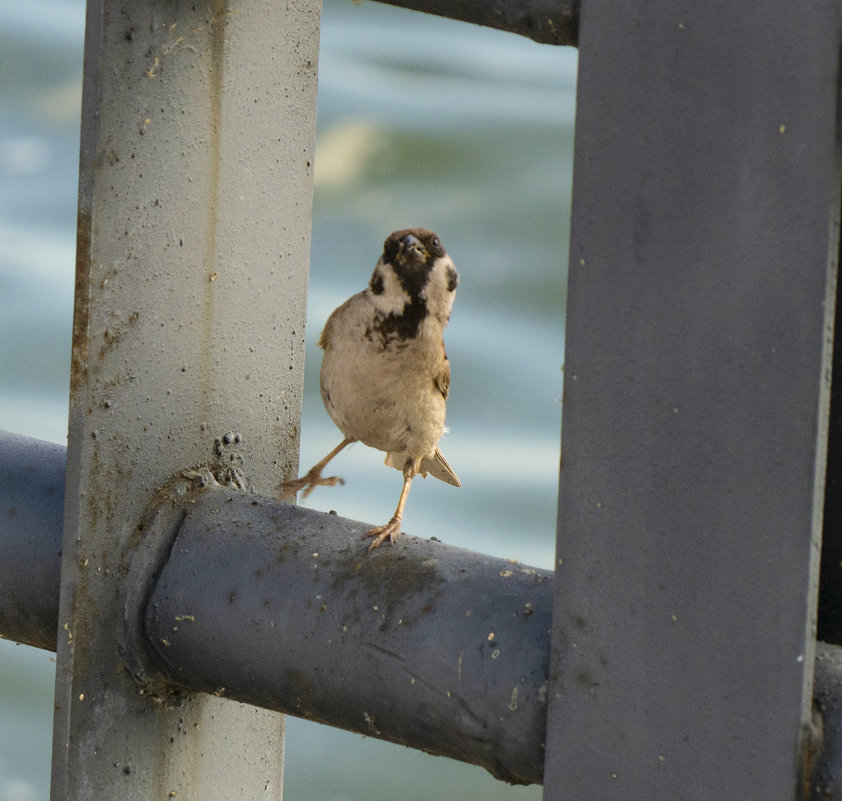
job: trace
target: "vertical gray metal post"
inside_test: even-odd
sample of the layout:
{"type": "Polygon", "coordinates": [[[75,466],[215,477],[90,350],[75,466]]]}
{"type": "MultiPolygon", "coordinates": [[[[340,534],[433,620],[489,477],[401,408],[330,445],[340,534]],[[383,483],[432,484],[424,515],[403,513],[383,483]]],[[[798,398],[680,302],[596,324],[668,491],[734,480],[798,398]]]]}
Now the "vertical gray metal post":
{"type": "Polygon", "coordinates": [[[139,693],[119,654],[124,599],[128,545],[144,546],[143,511],[158,488],[186,467],[210,464],[222,481],[229,478],[265,494],[296,461],[311,207],[319,14],[319,1],[202,3],[92,0],[88,6],[81,149],[78,249],[53,762],[52,799],[281,799],[283,717],[201,693],[163,705],[139,693]]]}
{"type": "Polygon", "coordinates": [[[817,550],[821,528],[830,358],[838,244],[840,162],[837,135],[839,4],[835,1],[705,4],[656,0],[590,0],[582,8],[567,333],[554,630],[545,783],[545,799],[684,799],[791,801],[799,791],[812,688],[817,550]]]}

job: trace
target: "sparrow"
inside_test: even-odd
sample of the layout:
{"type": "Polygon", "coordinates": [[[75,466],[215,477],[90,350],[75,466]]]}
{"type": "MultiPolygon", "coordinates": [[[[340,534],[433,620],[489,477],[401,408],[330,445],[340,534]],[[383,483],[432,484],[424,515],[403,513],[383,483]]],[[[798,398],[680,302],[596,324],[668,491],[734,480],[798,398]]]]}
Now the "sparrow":
{"type": "Polygon", "coordinates": [[[278,488],[282,500],[304,490],[304,498],[318,485],[333,486],[344,481],[338,476],[322,477],[323,468],[343,449],[357,441],[386,453],[385,464],[402,472],[404,482],[395,512],[386,524],[372,528],[364,536],[372,539],[369,550],[380,546],[386,539],[395,544],[411,484],[416,475],[430,475],[457,487],[462,485],[442,454],[438,444],[444,430],[446,406],[450,383],[450,366],[443,343],[443,331],[448,323],[459,278],[453,262],[435,232],[420,228],[395,231],[385,241],[367,288],[351,297],[330,314],[318,343],[324,351],[320,376],[321,397],[328,413],[345,438],[302,477],[283,482],[278,488]]]}

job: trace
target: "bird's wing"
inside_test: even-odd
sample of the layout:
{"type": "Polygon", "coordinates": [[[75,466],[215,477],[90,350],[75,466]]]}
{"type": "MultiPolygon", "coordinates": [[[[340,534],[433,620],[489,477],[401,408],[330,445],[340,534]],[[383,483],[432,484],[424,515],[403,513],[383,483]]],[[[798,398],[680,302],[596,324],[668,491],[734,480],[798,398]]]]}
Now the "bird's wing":
{"type": "Polygon", "coordinates": [[[319,347],[326,351],[329,346],[329,331],[333,317],[336,312],[334,312],[327,320],[317,343],[319,347]]]}
{"type": "Polygon", "coordinates": [[[457,487],[461,487],[461,482],[452,469],[442,454],[439,448],[437,447],[433,456],[424,459],[421,465],[421,473],[426,472],[447,483],[457,487]]]}
{"type": "Polygon", "coordinates": [[[446,400],[449,394],[450,378],[450,364],[448,359],[444,350],[444,345],[442,342],[442,354],[443,358],[438,370],[434,378],[435,384],[445,399],[446,400]]]}

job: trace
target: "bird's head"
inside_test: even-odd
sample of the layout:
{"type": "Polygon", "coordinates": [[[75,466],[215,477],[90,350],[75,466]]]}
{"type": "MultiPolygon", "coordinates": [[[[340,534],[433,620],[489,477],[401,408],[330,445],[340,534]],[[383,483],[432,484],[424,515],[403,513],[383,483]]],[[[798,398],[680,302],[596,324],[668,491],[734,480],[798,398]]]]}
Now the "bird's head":
{"type": "Polygon", "coordinates": [[[445,326],[449,318],[459,277],[453,262],[436,234],[426,229],[416,228],[393,232],[385,241],[382,253],[369,283],[369,291],[377,308],[385,314],[400,316],[411,306],[414,316],[423,311],[424,316],[432,316],[445,326]]]}

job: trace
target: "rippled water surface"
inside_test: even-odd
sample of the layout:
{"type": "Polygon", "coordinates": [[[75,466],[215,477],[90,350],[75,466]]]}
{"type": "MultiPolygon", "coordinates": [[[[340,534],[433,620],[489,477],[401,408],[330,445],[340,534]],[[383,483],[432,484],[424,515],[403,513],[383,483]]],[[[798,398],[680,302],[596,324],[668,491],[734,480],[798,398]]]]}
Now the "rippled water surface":
{"type": "MultiPolygon", "coordinates": [[[[393,229],[424,225],[440,234],[462,276],[446,341],[453,374],[444,452],[464,484],[459,490],[433,480],[414,483],[403,526],[408,532],[548,568],[552,566],[563,361],[563,327],[576,62],[576,51],[536,44],[523,38],[373,3],[330,2],[325,6],[320,59],[319,124],[301,464],[307,468],[341,439],[318,399],[318,334],[330,310],[366,284],[384,238],[393,229]]],[[[29,4],[0,3],[0,286],[4,302],[0,320],[0,428],[64,443],[72,296],[84,4],[77,0],[35,0],[29,4]]],[[[406,801],[438,799],[539,799],[540,788],[509,788],[477,768],[289,718],[286,757],[288,801],[406,801]]],[[[0,641],[0,801],[34,801],[48,798],[53,666],[50,654],[0,641]]],[[[337,459],[336,470],[347,478],[345,487],[317,489],[307,505],[379,523],[391,516],[400,488],[400,474],[382,466],[382,455],[358,445],[337,459]]]]}

